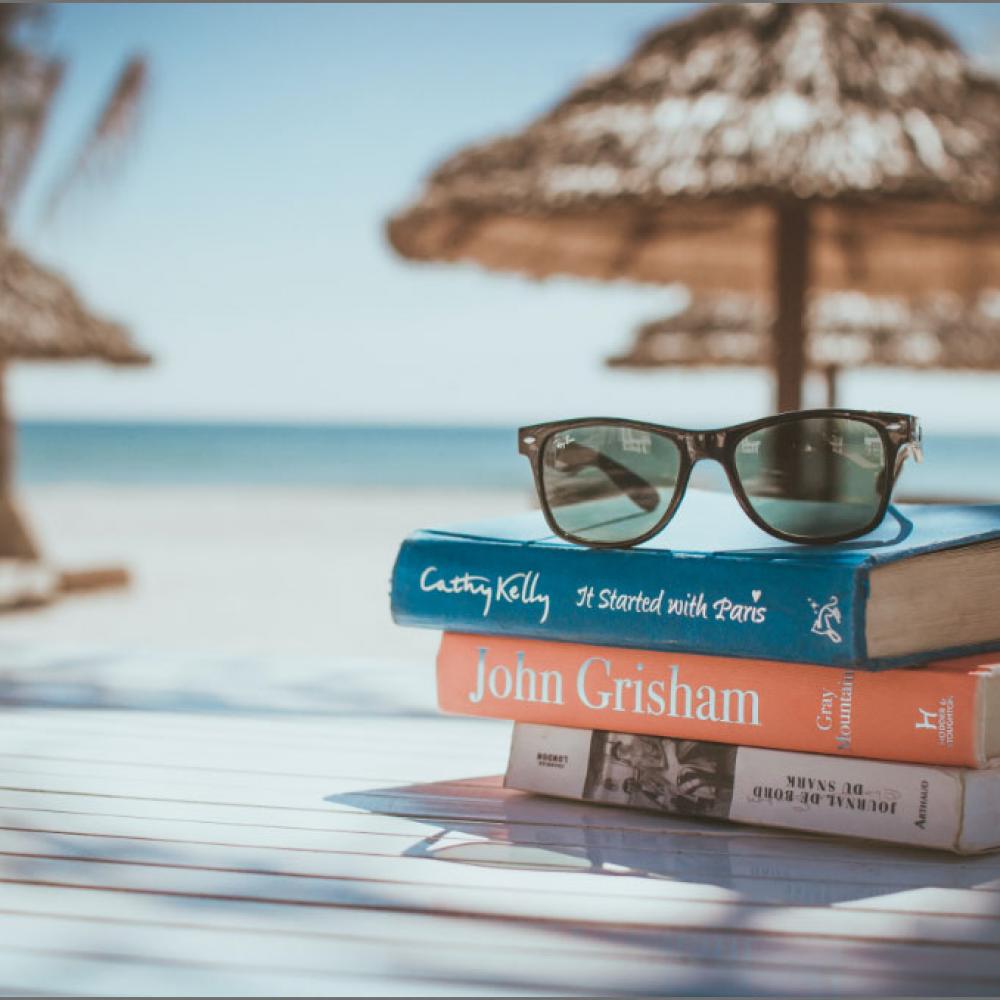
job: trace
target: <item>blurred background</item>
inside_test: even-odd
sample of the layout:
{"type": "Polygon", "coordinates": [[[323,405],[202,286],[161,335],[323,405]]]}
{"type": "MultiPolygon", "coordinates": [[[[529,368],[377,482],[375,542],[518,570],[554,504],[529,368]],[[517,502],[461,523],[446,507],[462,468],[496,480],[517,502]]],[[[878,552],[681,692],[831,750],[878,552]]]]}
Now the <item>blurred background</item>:
{"type": "Polygon", "coordinates": [[[918,413],[925,425],[927,462],[905,470],[898,492],[914,497],[1000,498],[1000,285],[996,237],[1000,160],[1000,8],[989,4],[901,4],[899,24],[824,18],[798,26],[800,49],[783,53],[766,21],[704,23],[632,58],[639,41],[666,24],[706,13],[699,4],[74,5],[5,21],[9,122],[0,165],[9,249],[0,303],[6,412],[14,423],[0,569],[0,634],[8,641],[317,655],[430,656],[435,635],[390,626],[387,593],[393,554],[407,530],[526,509],[532,501],[527,463],[516,455],[513,428],[526,422],[602,413],[691,426],[721,425],[765,414],[783,400],[918,413]],[[752,135],[757,125],[741,103],[758,86],[771,87],[784,137],[822,131],[851,102],[821,163],[787,153],[760,184],[738,172],[755,154],[726,115],[752,135]],[[822,32],[832,32],[855,57],[856,92],[790,87],[788,72],[814,82],[829,55],[822,32]],[[696,52],[726,51],[726,70],[683,115],[656,88],[683,89],[696,52]],[[663,182],[665,222],[647,203],[642,171],[660,155],[688,169],[663,182]],[[775,243],[756,199],[764,189],[790,210],[775,243]],[[630,125],[622,94],[631,86],[647,106],[647,125],[630,125]],[[873,211],[884,204],[898,241],[877,244],[873,211]],[[810,245],[814,294],[793,273],[810,245]],[[916,166],[898,160],[893,114],[904,124],[901,142],[916,166]],[[916,218],[906,194],[934,203],[916,218]],[[819,202],[805,229],[797,206],[819,202]],[[658,269],[642,255],[662,243],[658,269]],[[542,117],[580,86],[564,111],[542,117]],[[679,219],[675,242],[656,240],[679,219]],[[878,48],[879,31],[901,42],[878,48]]]}

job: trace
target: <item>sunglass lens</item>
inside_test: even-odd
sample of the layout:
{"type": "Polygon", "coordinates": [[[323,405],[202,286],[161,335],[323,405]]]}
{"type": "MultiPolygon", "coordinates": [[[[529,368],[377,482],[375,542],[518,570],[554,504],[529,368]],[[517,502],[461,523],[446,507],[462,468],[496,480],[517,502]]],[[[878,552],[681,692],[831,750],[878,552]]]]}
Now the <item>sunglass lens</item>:
{"type": "Polygon", "coordinates": [[[748,502],[761,520],[774,529],[804,541],[850,535],[871,526],[880,508],[886,482],[886,451],[878,429],[864,421],[846,418],[813,417],[784,422],[751,432],[737,442],[735,449],[735,469],[748,502]]]}
{"type": "Polygon", "coordinates": [[[671,439],[652,432],[622,425],[595,424],[575,427],[555,434],[544,443],[541,459],[541,481],[545,499],[555,522],[563,533],[585,543],[623,544],[636,540],[654,528],[669,508],[677,483],[681,462],[679,448],[671,439]]]}

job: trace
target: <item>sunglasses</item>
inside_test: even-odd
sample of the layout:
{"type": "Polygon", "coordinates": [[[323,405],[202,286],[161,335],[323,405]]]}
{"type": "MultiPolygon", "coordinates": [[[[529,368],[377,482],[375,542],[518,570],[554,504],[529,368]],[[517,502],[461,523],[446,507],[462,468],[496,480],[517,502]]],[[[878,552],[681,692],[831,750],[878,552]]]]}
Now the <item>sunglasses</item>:
{"type": "Polygon", "coordinates": [[[883,520],[896,479],[906,455],[922,460],[920,424],[908,414],[831,409],[790,412],[714,430],[697,431],[613,418],[587,418],[533,425],[519,429],[519,451],[530,459],[541,507],[551,529],[565,540],[593,547],[628,547],[642,542],[661,531],[674,514],[686,490],[693,464],[704,458],[721,462],[739,504],[754,523],[775,537],[791,542],[827,544],[854,538],[871,531],[883,520]]]}

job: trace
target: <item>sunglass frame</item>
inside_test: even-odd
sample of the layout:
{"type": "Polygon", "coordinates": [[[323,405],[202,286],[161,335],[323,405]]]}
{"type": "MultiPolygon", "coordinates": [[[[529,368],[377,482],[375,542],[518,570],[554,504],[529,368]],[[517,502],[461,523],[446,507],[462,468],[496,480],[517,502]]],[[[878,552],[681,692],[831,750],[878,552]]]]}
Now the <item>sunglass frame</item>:
{"type": "Polygon", "coordinates": [[[717,460],[723,467],[733,493],[744,512],[761,529],[779,539],[800,544],[832,544],[857,538],[873,530],[885,518],[894,485],[904,459],[912,453],[918,461],[922,458],[921,444],[922,434],[919,420],[911,414],[838,408],[791,411],[729,426],[706,430],[696,430],[612,417],[588,417],[530,425],[518,429],[518,451],[529,459],[539,501],[548,526],[561,539],[592,548],[629,548],[640,544],[662,531],[670,521],[684,497],[694,464],[703,459],[717,460]],[[820,536],[793,535],[770,526],[754,510],[740,482],[735,463],[736,448],[742,439],[755,431],[814,418],[848,419],[862,422],[876,429],[882,442],[886,461],[884,483],[877,512],[866,525],[854,531],[820,536]],[[632,539],[619,542],[600,542],[583,539],[561,529],[549,505],[543,481],[542,464],[546,444],[556,435],[574,428],[597,425],[620,427],[655,433],[671,439],[678,447],[680,464],[672,498],[665,512],[650,529],[632,539]]]}

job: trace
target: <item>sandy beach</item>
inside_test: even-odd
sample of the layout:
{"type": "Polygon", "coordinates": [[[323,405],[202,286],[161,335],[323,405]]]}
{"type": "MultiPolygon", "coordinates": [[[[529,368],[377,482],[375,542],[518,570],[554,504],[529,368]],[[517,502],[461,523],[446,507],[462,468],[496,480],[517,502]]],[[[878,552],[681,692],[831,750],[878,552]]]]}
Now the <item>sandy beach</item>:
{"type": "Polygon", "coordinates": [[[119,563],[129,566],[135,580],[130,588],[68,597],[45,609],[9,613],[0,618],[0,636],[5,643],[139,650],[303,656],[352,655],[379,658],[425,658],[433,655],[437,638],[434,632],[396,627],[390,620],[388,594],[390,571],[399,541],[413,529],[519,511],[528,508],[529,498],[519,491],[398,490],[365,488],[187,487],[48,485],[21,490],[21,499],[49,559],[62,569],[119,563]]]}

